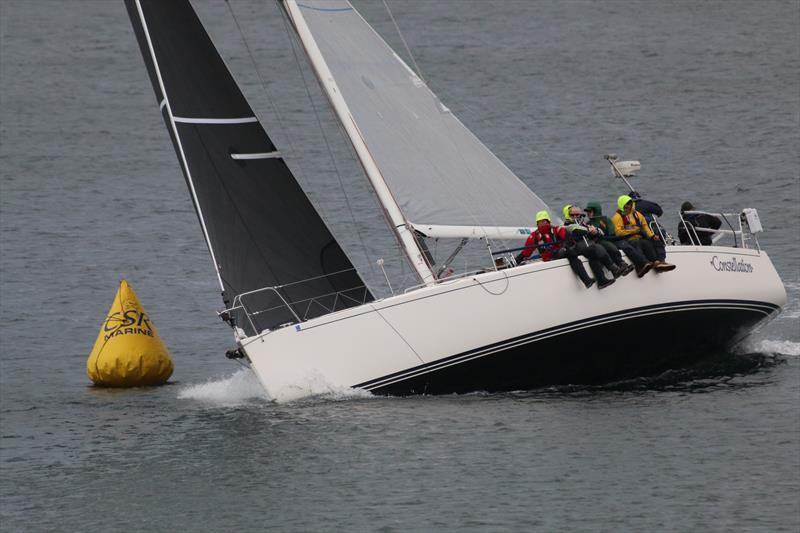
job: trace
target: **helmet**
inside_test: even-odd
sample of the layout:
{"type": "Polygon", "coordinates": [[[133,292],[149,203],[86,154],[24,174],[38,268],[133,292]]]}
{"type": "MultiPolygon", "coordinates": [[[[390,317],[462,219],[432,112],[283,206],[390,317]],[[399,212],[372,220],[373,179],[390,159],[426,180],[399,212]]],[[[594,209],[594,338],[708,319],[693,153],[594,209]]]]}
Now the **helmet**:
{"type": "Polygon", "coordinates": [[[543,211],[539,211],[536,215],[536,221],[537,223],[542,220],[550,220],[550,218],[549,213],[545,210],[541,210],[543,211]]]}
{"type": "Polygon", "coordinates": [[[632,201],[631,197],[627,195],[622,195],[618,197],[617,203],[618,207],[621,211],[624,207],[628,202],[632,201]]]}
{"type": "Polygon", "coordinates": [[[562,211],[564,219],[568,219],[570,218],[569,213],[569,211],[572,206],[571,204],[568,204],[563,207],[562,211]]]}

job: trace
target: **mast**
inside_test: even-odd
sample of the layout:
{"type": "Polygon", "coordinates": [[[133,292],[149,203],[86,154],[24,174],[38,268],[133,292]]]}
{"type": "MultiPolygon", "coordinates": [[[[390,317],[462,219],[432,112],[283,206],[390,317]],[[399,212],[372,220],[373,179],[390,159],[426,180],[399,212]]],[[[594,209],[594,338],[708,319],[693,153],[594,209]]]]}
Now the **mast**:
{"type": "Polygon", "coordinates": [[[358,158],[367,175],[389,220],[400,241],[405,252],[421,280],[427,284],[434,282],[436,278],[426,261],[414,235],[413,230],[405,218],[381,173],[365,142],[363,137],[319,48],[305,21],[295,0],[283,0],[283,4],[314,70],[316,76],[356,152],[358,158]]]}

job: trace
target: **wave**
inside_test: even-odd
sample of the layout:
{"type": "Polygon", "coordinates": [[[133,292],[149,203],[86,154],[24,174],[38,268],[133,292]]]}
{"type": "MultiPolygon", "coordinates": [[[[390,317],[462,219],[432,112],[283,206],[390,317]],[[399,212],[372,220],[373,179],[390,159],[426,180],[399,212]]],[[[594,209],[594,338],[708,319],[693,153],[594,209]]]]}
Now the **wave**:
{"type": "MultiPolygon", "coordinates": [[[[231,375],[199,384],[191,385],[179,391],[177,397],[181,399],[194,400],[218,406],[236,406],[256,400],[272,400],[262,386],[253,372],[250,368],[241,368],[231,375]]],[[[309,388],[326,391],[317,395],[290,403],[304,405],[317,402],[344,401],[356,399],[375,398],[369,391],[342,386],[335,386],[325,382],[319,375],[309,374],[303,382],[295,385],[301,388],[309,388]]]]}
{"type": "Polygon", "coordinates": [[[786,356],[800,356],[800,342],[796,342],[787,340],[775,340],[766,339],[758,340],[746,341],[739,346],[737,350],[740,353],[763,353],[778,354],[786,356]]]}
{"type": "Polygon", "coordinates": [[[784,284],[787,294],[787,304],[778,317],[778,320],[792,320],[800,318],[800,282],[790,281],[786,281],[784,284]]]}
{"type": "MultiPolygon", "coordinates": [[[[600,385],[580,386],[572,385],[548,387],[534,391],[520,391],[511,394],[528,394],[612,391],[694,389],[719,386],[736,375],[746,375],[780,364],[782,356],[800,356],[800,341],[765,339],[757,340],[751,339],[740,344],[733,353],[718,354],[687,368],[669,370],[657,376],[643,377],[600,385]]],[[[235,406],[254,401],[272,401],[250,368],[242,368],[230,375],[199,384],[189,385],[178,392],[177,398],[197,401],[217,406],[235,406]]],[[[298,387],[326,391],[320,394],[289,403],[296,406],[306,406],[320,402],[331,402],[381,398],[365,390],[333,385],[325,382],[319,374],[308,373],[302,383],[294,384],[298,387]]]]}
{"type": "Polygon", "coordinates": [[[241,368],[231,375],[204,383],[189,386],[179,391],[177,397],[181,399],[195,400],[216,405],[227,406],[238,405],[255,399],[260,400],[271,400],[250,368],[241,368]]]}

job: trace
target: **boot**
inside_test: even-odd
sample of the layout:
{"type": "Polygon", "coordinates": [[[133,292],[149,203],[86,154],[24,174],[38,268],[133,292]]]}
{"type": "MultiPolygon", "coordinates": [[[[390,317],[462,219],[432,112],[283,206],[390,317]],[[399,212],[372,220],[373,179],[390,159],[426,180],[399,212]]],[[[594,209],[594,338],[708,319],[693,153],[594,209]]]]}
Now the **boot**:
{"type": "Polygon", "coordinates": [[[595,283],[596,280],[593,278],[587,278],[582,280],[584,284],[587,289],[591,288],[595,283]]]}
{"type": "Polygon", "coordinates": [[[649,262],[636,269],[637,274],[639,278],[643,277],[645,275],[650,271],[654,264],[649,262]]]}
{"type": "Polygon", "coordinates": [[[622,263],[624,264],[620,266],[622,272],[621,276],[627,276],[627,275],[635,270],[635,266],[632,264],[622,263]]]}
{"type": "Polygon", "coordinates": [[[676,268],[676,265],[665,262],[660,260],[655,262],[653,266],[656,272],[665,272],[673,270],[676,268]]]}
{"type": "Polygon", "coordinates": [[[608,279],[609,278],[605,278],[598,281],[598,289],[602,289],[614,283],[615,283],[616,279],[612,278],[608,279]]]}
{"type": "Polygon", "coordinates": [[[622,276],[626,276],[636,268],[632,265],[623,262],[615,266],[611,269],[612,275],[613,273],[615,279],[622,276]]]}

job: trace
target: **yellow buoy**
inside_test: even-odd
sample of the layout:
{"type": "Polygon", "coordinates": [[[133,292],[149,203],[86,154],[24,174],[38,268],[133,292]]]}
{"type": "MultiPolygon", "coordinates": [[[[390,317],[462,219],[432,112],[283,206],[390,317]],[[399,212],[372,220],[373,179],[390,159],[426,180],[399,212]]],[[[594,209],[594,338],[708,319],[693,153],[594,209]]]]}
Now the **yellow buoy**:
{"type": "Polygon", "coordinates": [[[126,280],[122,280],[115,299],[101,328],[93,349],[87,361],[87,374],[96,385],[112,387],[130,387],[163,384],[172,374],[174,367],[168,351],[149,316],[144,310],[132,288],[126,280]]]}

